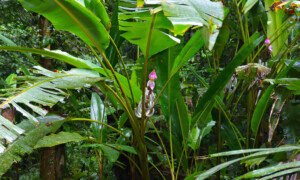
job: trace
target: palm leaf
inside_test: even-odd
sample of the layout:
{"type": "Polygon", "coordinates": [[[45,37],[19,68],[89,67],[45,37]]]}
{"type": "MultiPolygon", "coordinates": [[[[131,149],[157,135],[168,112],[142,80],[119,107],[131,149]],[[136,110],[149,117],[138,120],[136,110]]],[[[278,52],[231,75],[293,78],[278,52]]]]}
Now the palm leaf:
{"type": "MultiPolygon", "coordinates": [[[[13,90],[13,96],[10,89],[4,90],[8,92],[0,97],[3,101],[0,105],[0,109],[3,109],[9,105],[13,106],[16,110],[20,112],[32,122],[33,124],[38,125],[39,123],[38,119],[29,112],[24,109],[20,104],[22,104],[26,106],[36,113],[41,116],[45,116],[48,112],[37,105],[47,106],[51,107],[59,101],[63,101],[64,98],[67,94],[60,89],[76,89],[81,88],[87,85],[95,83],[104,79],[99,76],[97,72],[89,70],[81,69],[73,69],[69,71],[56,73],[45,69],[36,65],[36,73],[45,76],[36,77],[26,76],[20,78],[26,80],[24,84],[16,90],[13,90]]],[[[2,116],[0,114],[0,138],[6,139],[9,143],[15,140],[20,134],[24,133],[24,130],[16,126],[2,116]]],[[[0,150],[4,148],[0,147],[0,150]]]]}

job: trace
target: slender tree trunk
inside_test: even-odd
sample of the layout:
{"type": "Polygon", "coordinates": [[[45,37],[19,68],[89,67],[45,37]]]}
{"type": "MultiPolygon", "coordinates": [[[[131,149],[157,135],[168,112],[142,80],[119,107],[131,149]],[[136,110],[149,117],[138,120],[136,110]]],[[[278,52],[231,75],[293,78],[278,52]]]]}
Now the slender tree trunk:
{"type": "MultiPolygon", "coordinates": [[[[50,147],[52,148],[43,148],[41,149],[40,166],[40,178],[44,180],[54,180],[55,178],[55,147],[50,147]]],[[[50,37],[50,32],[48,31],[49,21],[45,18],[41,16],[39,20],[39,24],[41,39],[40,37],[41,42],[43,42],[43,39],[46,38],[50,37]]],[[[50,59],[46,59],[41,57],[40,59],[40,63],[44,68],[49,69],[51,68],[51,61],[50,59]]],[[[42,46],[41,49],[45,48],[42,43],[42,46]]],[[[50,49],[50,45],[48,45],[47,49],[50,49]]]]}
{"type": "MultiPolygon", "coordinates": [[[[50,30],[49,32],[48,28],[50,24],[50,22],[45,18],[41,16],[39,22],[39,27],[41,31],[40,32],[41,37],[40,39],[42,43],[45,38],[49,38],[50,36],[50,30]]],[[[51,60],[46,58],[42,58],[41,56],[40,61],[40,63],[43,67],[47,69],[51,69],[51,60]]],[[[45,48],[49,49],[49,50],[51,49],[51,45],[49,44],[45,47],[41,47],[42,49],[45,48]]],[[[43,46],[43,44],[41,45],[43,46]]]]}
{"type": "Polygon", "coordinates": [[[42,148],[40,162],[40,178],[43,180],[62,180],[64,176],[63,172],[64,166],[64,161],[65,145],[58,145],[58,146],[47,148],[42,148]]]}
{"type": "Polygon", "coordinates": [[[52,147],[48,148],[42,148],[40,162],[40,178],[44,180],[54,180],[55,178],[55,147],[52,147]]]}
{"type": "MultiPolygon", "coordinates": [[[[64,175],[63,173],[65,157],[65,146],[64,144],[53,147],[47,148],[42,148],[41,150],[40,167],[40,178],[43,180],[55,180],[53,179],[59,180],[63,179],[64,175]]],[[[46,38],[50,38],[50,32],[48,29],[50,22],[45,18],[41,16],[39,23],[41,39],[41,43],[46,38]]],[[[51,70],[52,66],[51,65],[51,60],[47,58],[42,58],[41,56],[40,60],[40,64],[45,68],[51,70]]],[[[51,45],[47,43],[46,47],[41,47],[42,49],[44,48],[51,49],[51,45]]],[[[41,45],[44,46],[44,44],[41,45]]]]}

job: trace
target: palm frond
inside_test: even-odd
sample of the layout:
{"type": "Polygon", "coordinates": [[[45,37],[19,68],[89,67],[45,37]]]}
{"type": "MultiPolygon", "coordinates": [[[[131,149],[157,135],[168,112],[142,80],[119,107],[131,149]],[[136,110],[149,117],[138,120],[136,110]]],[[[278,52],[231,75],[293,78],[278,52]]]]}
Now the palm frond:
{"type": "MultiPolygon", "coordinates": [[[[44,117],[47,113],[47,111],[41,107],[46,106],[52,107],[59,101],[63,102],[63,100],[67,94],[61,89],[79,89],[83,87],[88,86],[104,79],[100,77],[98,73],[94,71],[83,69],[73,69],[69,71],[53,72],[45,69],[39,66],[33,67],[37,70],[33,71],[40,76],[26,76],[19,78],[24,80],[24,84],[18,88],[13,90],[15,95],[9,96],[10,93],[7,93],[7,96],[1,94],[0,100],[3,101],[0,105],[0,110],[10,106],[14,107],[18,111],[22,113],[29,121],[35,125],[40,124],[36,117],[29,112],[22,108],[25,106],[30,109],[37,114],[44,117]]],[[[18,127],[11,122],[7,119],[0,115],[0,139],[6,139],[8,143],[13,142],[20,134],[24,133],[24,130],[18,127]]],[[[0,145],[0,155],[4,148],[0,145]]]]}

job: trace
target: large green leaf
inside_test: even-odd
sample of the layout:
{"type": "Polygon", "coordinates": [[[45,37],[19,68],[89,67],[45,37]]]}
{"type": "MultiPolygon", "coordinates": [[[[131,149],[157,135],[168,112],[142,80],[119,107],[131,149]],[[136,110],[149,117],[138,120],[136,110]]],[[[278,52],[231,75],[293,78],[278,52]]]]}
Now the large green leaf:
{"type": "Polygon", "coordinates": [[[213,23],[217,24],[219,28],[220,27],[221,27],[224,16],[223,4],[220,2],[213,2],[209,0],[204,0],[200,1],[196,0],[173,0],[169,2],[168,1],[170,0],[167,0],[162,2],[162,6],[164,11],[166,15],[171,21],[174,25],[179,25],[177,24],[186,25],[194,25],[201,26],[205,25],[208,26],[209,24],[210,19],[212,18],[213,23]]]}
{"type": "MultiPolygon", "coordinates": [[[[39,140],[35,146],[34,145],[35,150],[36,148],[47,147],[52,147],[57,145],[64,144],[70,142],[78,142],[88,139],[83,137],[80,134],[76,133],[65,132],[61,132],[57,134],[52,134],[48,136],[46,136],[39,140]]],[[[51,125],[52,126],[50,123],[49,126],[51,125]]]]}
{"type": "Polygon", "coordinates": [[[260,125],[261,120],[264,114],[264,113],[269,105],[270,101],[271,101],[270,97],[273,91],[274,85],[270,86],[269,86],[263,94],[259,101],[258,102],[254,111],[253,114],[251,122],[251,128],[252,132],[256,135],[259,127],[260,125]]]}
{"type": "MultiPolygon", "coordinates": [[[[158,91],[163,88],[163,87],[168,81],[169,78],[170,80],[173,64],[174,63],[173,59],[179,51],[181,46],[177,44],[177,46],[171,48],[159,54],[155,57],[156,61],[155,62],[155,69],[157,76],[156,85],[155,89],[158,91]]],[[[166,119],[169,119],[175,106],[175,103],[178,97],[180,90],[179,75],[177,71],[174,76],[169,82],[159,99],[160,105],[164,115],[165,115],[166,119]]]]}
{"type": "Polygon", "coordinates": [[[111,25],[111,23],[108,15],[106,11],[105,7],[100,0],[84,0],[85,7],[87,7],[89,9],[100,19],[102,24],[104,25],[107,30],[110,29],[111,25]]]}
{"type": "Polygon", "coordinates": [[[174,26],[174,34],[182,34],[191,26],[204,26],[208,30],[207,39],[207,43],[212,44],[210,48],[211,50],[219,31],[215,28],[222,26],[222,22],[224,18],[224,13],[223,4],[220,2],[213,2],[209,0],[200,0],[202,1],[196,0],[167,0],[162,2],[162,7],[165,14],[170,20],[174,26]],[[212,39],[209,37],[212,36],[212,39]]]}
{"type": "Polygon", "coordinates": [[[220,74],[200,100],[196,108],[195,107],[195,112],[192,120],[191,127],[194,127],[199,120],[201,119],[202,122],[205,122],[212,108],[214,103],[214,99],[219,92],[223,90],[227,83],[230,79],[234,73],[236,67],[241,65],[244,61],[251,53],[256,47],[263,39],[262,35],[260,38],[259,33],[255,33],[255,34],[251,36],[250,40],[244,44],[233,59],[220,74]]]}
{"type": "MultiPolygon", "coordinates": [[[[172,118],[175,119],[171,121],[175,122],[175,121],[179,123],[176,127],[174,126],[172,129],[176,128],[177,130],[177,134],[181,134],[182,137],[181,137],[183,141],[186,141],[188,139],[190,119],[191,119],[190,115],[188,113],[188,109],[184,100],[184,99],[181,94],[180,95],[178,90],[178,97],[175,104],[175,112],[172,113],[172,118]]],[[[175,125],[175,123],[172,123],[173,126],[173,124],[175,125]]]]}
{"type": "Polygon", "coordinates": [[[0,177],[7,171],[14,162],[17,162],[21,160],[21,156],[31,153],[34,147],[39,140],[49,133],[55,132],[63,123],[64,122],[64,118],[54,115],[50,115],[52,116],[47,116],[43,118],[39,117],[37,118],[41,125],[37,126],[32,125],[29,121],[21,121],[23,122],[17,125],[20,128],[25,130],[24,136],[19,137],[16,141],[11,144],[8,145],[7,150],[3,153],[0,152],[0,177]]]}
{"type": "MultiPolygon", "coordinates": [[[[92,93],[91,104],[91,119],[96,120],[103,123],[107,123],[107,119],[105,106],[103,102],[97,93],[92,93]]],[[[106,128],[101,124],[97,123],[92,123],[92,128],[93,136],[98,140],[96,141],[102,142],[106,140],[106,138],[107,132],[104,130],[108,129],[106,128]]]]}
{"type": "MultiPolygon", "coordinates": [[[[121,31],[125,31],[121,36],[128,40],[130,42],[139,46],[144,55],[146,55],[147,45],[149,33],[151,25],[153,19],[153,15],[151,15],[150,11],[134,12],[127,12],[129,11],[119,14],[119,23],[121,31]],[[131,20],[134,19],[134,21],[131,20]]],[[[154,27],[153,29],[150,43],[149,56],[151,56],[168,48],[175,45],[180,42],[180,40],[160,30],[161,29],[172,29],[172,25],[168,19],[164,16],[162,12],[156,14],[154,27]]]]}
{"type": "MultiPolygon", "coordinates": [[[[4,101],[0,104],[0,108],[4,108],[6,106],[11,105],[15,107],[17,111],[18,111],[30,120],[33,124],[38,125],[39,123],[37,119],[31,114],[22,108],[19,104],[23,104],[39,115],[45,116],[48,112],[35,104],[52,107],[54,105],[59,101],[63,101],[64,97],[68,94],[59,89],[78,89],[83,87],[103,80],[97,72],[89,70],[83,69],[73,69],[69,71],[63,72],[54,72],[50,71],[36,65],[37,74],[45,75],[41,77],[29,76],[22,77],[26,80],[24,84],[16,90],[11,92],[8,88],[6,96],[4,94],[0,99],[4,101]]],[[[0,115],[0,120],[1,128],[4,124],[8,129],[5,128],[0,131],[0,137],[6,139],[10,142],[17,138],[18,135],[24,132],[19,128],[18,128],[6,119],[0,115]],[[13,135],[14,132],[17,135],[13,135]]]]}
{"type": "Polygon", "coordinates": [[[192,129],[190,134],[188,138],[188,143],[189,147],[190,147],[194,150],[198,149],[200,145],[201,144],[197,142],[199,142],[198,139],[199,139],[201,130],[196,126],[196,127],[192,129]]]}
{"type": "Polygon", "coordinates": [[[89,9],[86,8],[81,4],[76,1],[72,0],[18,0],[27,10],[33,11],[42,15],[52,22],[52,23],[57,30],[61,30],[68,31],[75,34],[88,44],[93,45],[103,50],[107,48],[109,44],[109,38],[108,33],[98,17],[92,13],[89,9]]]}

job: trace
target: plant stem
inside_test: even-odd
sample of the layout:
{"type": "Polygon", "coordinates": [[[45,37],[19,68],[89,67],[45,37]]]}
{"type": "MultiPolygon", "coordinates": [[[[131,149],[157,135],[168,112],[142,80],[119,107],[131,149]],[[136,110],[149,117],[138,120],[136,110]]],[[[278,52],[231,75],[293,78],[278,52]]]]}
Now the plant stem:
{"type": "Polygon", "coordinates": [[[246,38],[244,28],[242,19],[241,14],[239,8],[239,4],[238,6],[237,0],[233,0],[235,1],[236,9],[238,16],[240,24],[242,34],[243,38],[243,42],[245,43],[246,42],[246,38]]]}
{"type": "Polygon", "coordinates": [[[128,73],[128,72],[125,66],[124,61],[120,52],[114,41],[110,35],[109,36],[110,40],[118,54],[119,57],[122,65],[125,72],[125,73],[129,87],[132,99],[132,107],[134,107],[134,98],[132,89],[129,76],[128,73]]]}

